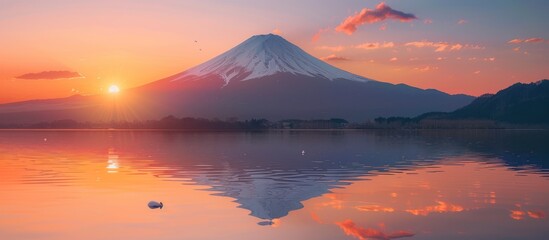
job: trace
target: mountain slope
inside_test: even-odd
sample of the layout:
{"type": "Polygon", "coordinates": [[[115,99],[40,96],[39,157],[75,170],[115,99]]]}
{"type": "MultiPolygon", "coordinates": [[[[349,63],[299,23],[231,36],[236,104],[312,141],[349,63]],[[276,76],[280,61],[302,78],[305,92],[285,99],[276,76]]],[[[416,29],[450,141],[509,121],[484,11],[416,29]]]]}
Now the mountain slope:
{"type": "Polygon", "coordinates": [[[452,116],[456,118],[471,118],[488,119],[513,123],[549,123],[549,80],[543,80],[538,82],[528,84],[518,83],[500,91],[496,95],[480,97],[470,104],[453,112],[452,116]]]}
{"type": "Polygon", "coordinates": [[[69,108],[51,104],[59,100],[37,101],[20,109],[18,103],[0,105],[0,122],[32,122],[65,118],[69,118],[81,121],[108,121],[157,119],[169,115],[184,117],[226,118],[235,117],[243,119],[252,118],[266,118],[272,120],[295,118],[303,119],[326,118],[343,118],[353,121],[362,121],[380,116],[413,116],[430,111],[450,111],[470,103],[472,97],[461,95],[451,95],[435,90],[424,90],[401,84],[395,85],[371,80],[336,68],[308,54],[296,46],[277,35],[270,34],[254,36],[228,51],[204,63],[178,74],[132,89],[126,90],[117,97],[109,96],[91,96],[75,101],[68,99],[63,100],[71,103],[69,108]]]}
{"type": "Polygon", "coordinates": [[[528,84],[518,83],[500,91],[494,95],[484,95],[476,99],[470,104],[453,112],[431,116],[425,116],[425,118],[448,119],[472,119],[491,120],[503,122],[522,124],[549,124],[549,80],[542,80],[537,82],[528,84]]]}
{"type": "Polygon", "coordinates": [[[435,90],[423,90],[404,85],[395,85],[374,81],[363,82],[343,80],[330,80],[286,73],[277,74],[248,81],[233,82],[223,87],[220,79],[212,79],[182,82],[176,87],[166,88],[175,90],[159,91],[151,95],[150,89],[143,91],[141,95],[159,102],[170,102],[172,107],[177,108],[178,116],[197,116],[209,118],[224,118],[228,117],[249,118],[266,118],[272,120],[276,120],[292,118],[303,119],[341,117],[353,121],[362,121],[380,116],[389,116],[393,114],[412,116],[422,112],[437,109],[456,109],[470,102],[471,98],[467,96],[451,96],[435,90]]]}

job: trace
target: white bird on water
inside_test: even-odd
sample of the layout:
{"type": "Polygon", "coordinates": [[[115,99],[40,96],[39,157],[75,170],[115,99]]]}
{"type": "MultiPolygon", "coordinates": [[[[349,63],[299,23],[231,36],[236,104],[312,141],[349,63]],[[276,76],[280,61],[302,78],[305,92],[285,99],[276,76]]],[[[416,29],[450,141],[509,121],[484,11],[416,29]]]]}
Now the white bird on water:
{"type": "Polygon", "coordinates": [[[151,201],[148,203],[148,207],[151,209],[155,209],[158,208],[162,209],[163,207],[163,203],[161,202],[151,201]]]}

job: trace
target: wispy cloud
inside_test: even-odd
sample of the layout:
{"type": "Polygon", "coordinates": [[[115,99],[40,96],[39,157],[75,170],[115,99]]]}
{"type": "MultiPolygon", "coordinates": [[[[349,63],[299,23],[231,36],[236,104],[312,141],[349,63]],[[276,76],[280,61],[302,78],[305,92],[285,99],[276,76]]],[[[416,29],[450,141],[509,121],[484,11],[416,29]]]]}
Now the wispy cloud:
{"type": "Polygon", "coordinates": [[[394,42],[382,42],[384,43],[376,42],[365,42],[367,43],[360,44],[355,46],[355,48],[370,50],[378,49],[383,48],[391,48],[395,46],[394,42]]]}
{"type": "Polygon", "coordinates": [[[546,41],[542,38],[530,38],[523,41],[526,43],[534,43],[542,42],[546,41]]]}
{"type": "Polygon", "coordinates": [[[473,45],[456,43],[442,42],[437,42],[427,41],[423,40],[425,41],[418,41],[410,42],[403,44],[406,46],[411,46],[419,48],[429,47],[430,48],[434,48],[435,52],[452,51],[456,51],[464,49],[485,49],[482,47],[477,45],[473,45]]]}
{"type": "Polygon", "coordinates": [[[336,223],[344,232],[347,235],[352,236],[361,240],[372,239],[387,240],[399,238],[410,237],[414,236],[415,234],[411,232],[405,231],[398,231],[388,234],[383,232],[383,231],[371,228],[365,228],[357,226],[352,220],[348,219],[344,221],[336,223]]]}
{"type": "Polygon", "coordinates": [[[323,29],[319,29],[313,36],[311,40],[312,42],[316,42],[320,39],[321,35],[331,30],[329,28],[325,28],[323,29]]]}
{"type": "Polygon", "coordinates": [[[277,35],[281,35],[284,33],[278,28],[276,28],[272,30],[272,33],[277,35]]]}
{"type": "MultiPolygon", "coordinates": [[[[407,46],[412,46],[420,48],[427,47],[435,48],[436,53],[437,52],[441,52],[446,50],[449,49],[450,45],[449,43],[445,42],[439,42],[421,41],[417,41],[413,42],[409,42],[404,45],[407,46]]],[[[457,48],[457,50],[461,49],[461,45],[460,44],[456,44],[452,47],[456,50],[457,48]]]]}
{"type": "Polygon", "coordinates": [[[547,41],[546,39],[537,37],[533,37],[535,38],[520,39],[520,38],[513,39],[507,42],[507,43],[511,44],[528,43],[538,43],[547,41]]]}
{"type": "Polygon", "coordinates": [[[14,77],[18,79],[33,80],[47,80],[64,79],[83,78],[83,76],[77,72],[67,71],[41,71],[43,72],[32,73],[28,73],[18,76],[14,77]]]}
{"type": "Polygon", "coordinates": [[[467,23],[468,23],[468,21],[464,19],[459,19],[461,20],[458,20],[457,24],[461,25],[467,23]]]}
{"type": "Polygon", "coordinates": [[[428,66],[425,66],[421,67],[417,67],[413,69],[413,70],[421,72],[426,72],[436,70],[438,69],[438,67],[428,66]]]}
{"type": "Polygon", "coordinates": [[[368,24],[377,22],[389,19],[399,20],[405,22],[413,20],[418,18],[413,14],[409,13],[405,13],[401,11],[395,10],[388,6],[383,2],[378,4],[375,9],[364,8],[360,12],[346,18],[340,25],[335,28],[336,31],[343,32],[349,35],[353,34],[357,30],[357,26],[364,24],[368,24]]]}
{"type": "Polygon", "coordinates": [[[346,47],[340,45],[338,46],[321,46],[317,47],[317,49],[324,50],[326,50],[334,52],[338,52],[343,51],[346,47]]]}
{"type": "Polygon", "coordinates": [[[331,55],[324,57],[320,58],[321,60],[328,61],[347,61],[351,59],[349,59],[344,57],[338,56],[334,55],[336,54],[331,54],[331,55]]]}

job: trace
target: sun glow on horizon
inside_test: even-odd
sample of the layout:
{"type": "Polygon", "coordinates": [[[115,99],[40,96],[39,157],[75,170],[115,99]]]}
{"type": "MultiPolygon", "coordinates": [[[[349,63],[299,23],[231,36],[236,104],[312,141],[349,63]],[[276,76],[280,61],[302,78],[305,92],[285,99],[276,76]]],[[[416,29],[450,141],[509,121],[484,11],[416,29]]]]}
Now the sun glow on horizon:
{"type": "Polygon", "coordinates": [[[120,92],[120,88],[116,85],[110,85],[108,89],[108,93],[113,94],[119,93],[120,92]]]}

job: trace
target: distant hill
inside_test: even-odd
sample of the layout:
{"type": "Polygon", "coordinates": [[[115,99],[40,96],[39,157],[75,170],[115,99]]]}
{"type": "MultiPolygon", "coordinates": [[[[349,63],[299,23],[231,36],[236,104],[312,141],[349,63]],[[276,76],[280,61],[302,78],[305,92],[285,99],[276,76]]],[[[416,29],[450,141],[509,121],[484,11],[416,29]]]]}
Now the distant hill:
{"type": "Polygon", "coordinates": [[[527,84],[521,83],[517,83],[494,94],[487,94],[479,97],[468,105],[450,113],[437,113],[435,112],[423,114],[416,119],[421,120],[434,120],[438,119],[455,120],[488,120],[507,123],[518,124],[549,124],[549,80],[545,79],[537,82],[527,84]]]}

